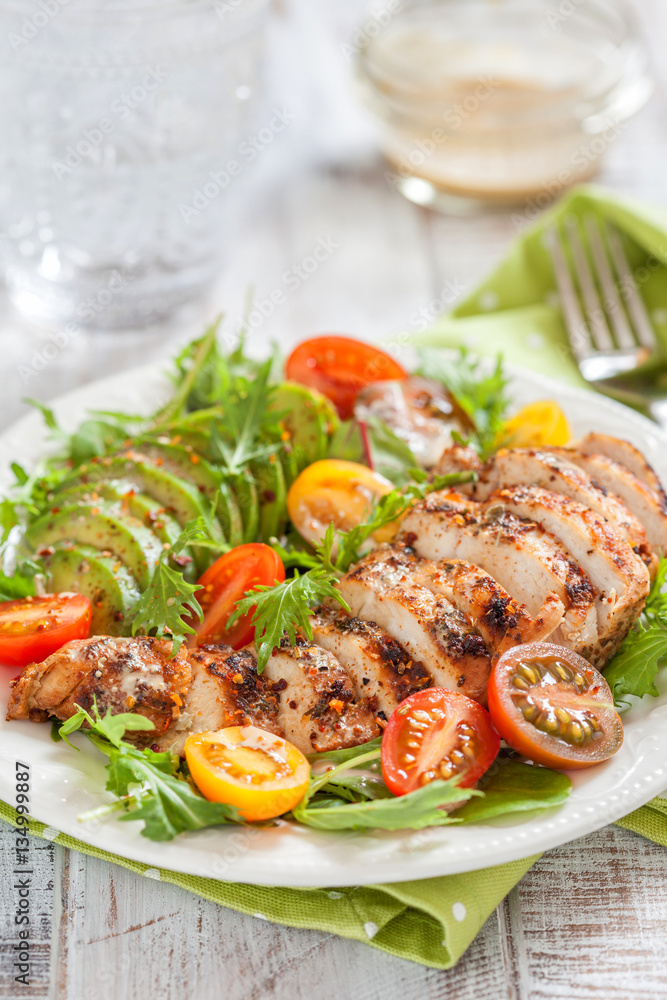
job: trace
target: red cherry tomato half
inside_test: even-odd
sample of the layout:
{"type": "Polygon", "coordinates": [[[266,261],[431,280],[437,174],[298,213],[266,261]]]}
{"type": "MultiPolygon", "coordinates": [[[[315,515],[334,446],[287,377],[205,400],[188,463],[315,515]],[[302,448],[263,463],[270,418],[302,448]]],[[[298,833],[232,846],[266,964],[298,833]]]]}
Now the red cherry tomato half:
{"type": "Polygon", "coordinates": [[[384,731],[381,752],[383,777],[389,789],[396,795],[404,795],[438,778],[448,779],[457,775],[461,776],[460,785],[465,788],[473,786],[492,764],[500,749],[500,738],[494,728],[489,714],[481,705],[460,693],[441,688],[430,688],[418,692],[404,700],[393,713],[384,731]]]}
{"type": "Polygon", "coordinates": [[[407,378],[407,373],[401,365],[385,352],[367,343],[348,337],[336,335],[324,335],[309,339],[296,347],[286,362],[286,376],[289,380],[298,382],[318,390],[334,403],[342,419],[347,419],[352,415],[354,403],[360,390],[373,382],[407,378]]]}
{"type": "Polygon", "coordinates": [[[63,592],[14,600],[0,603],[0,662],[12,666],[23,667],[33,662],[40,662],[71,640],[83,639],[89,636],[92,613],[91,603],[88,598],[80,594],[63,592]]]}
{"type": "Polygon", "coordinates": [[[193,640],[200,645],[207,643],[226,643],[238,649],[253,639],[254,631],[251,622],[254,610],[238,619],[230,629],[226,630],[226,625],[234,610],[236,604],[246,592],[258,585],[270,586],[285,579],[285,570],[282,562],[273,549],[262,543],[250,543],[233,548],[214,562],[198,581],[201,588],[196,595],[204,612],[203,622],[192,621],[197,633],[193,640]]]}
{"type": "Polygon", "coordinates": [[[488,685],[488,706],[495,726],[509,746],[534,762],[553,768],[582,768],[596,764],[612,756],[623,743],[623,725],[614,707],[612,692],[603,676],[586,660],[574,652],[550,643],[537,642],[517,646],[507,651],[494,666],[488,685]]]}

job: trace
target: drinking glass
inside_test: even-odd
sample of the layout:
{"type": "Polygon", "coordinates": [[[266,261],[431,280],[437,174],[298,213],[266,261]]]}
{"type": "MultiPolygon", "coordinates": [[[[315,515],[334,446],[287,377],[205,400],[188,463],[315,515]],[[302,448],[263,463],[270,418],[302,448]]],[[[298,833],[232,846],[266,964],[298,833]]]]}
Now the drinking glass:
{"type": "Polygon", "coordinates": [[[233,212],[252,162],[285,124],[274,114],[267,125],[262,75],[264,37],[268,14],[267,0],[0,0],[0,266],[11,297],[20,311],[35,321],[58,325],[71,321],[83,326],[113,328],[140,324],[165,316],[206,290],[218,272],[233,212]]]}

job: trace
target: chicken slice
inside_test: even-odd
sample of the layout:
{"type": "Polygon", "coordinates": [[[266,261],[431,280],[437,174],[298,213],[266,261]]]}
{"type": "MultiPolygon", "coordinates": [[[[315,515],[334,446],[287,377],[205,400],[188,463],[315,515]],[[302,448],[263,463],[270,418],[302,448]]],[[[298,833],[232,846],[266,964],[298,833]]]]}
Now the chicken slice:
{"type": "Polygon", "coordinates": [[[667,511],[667,497],[660,479],[639,449],[627,441],[610,436],[596,433],[590,433],[571,446],[582,453],[592,453],[605,456],[629,469],[637,478],[644,482],[659,495],[663,510],[667,511]]]}
{"type": "Polygon", "coordinates": [[[399,642],[408,652],[414,661],[421,661],[437,686],[459,691],[473,698],[484,701],[491,662],[482,638],[451,603],[415,581],[415,572],[425,568],[426,560],[420,560],[411,549],[395,546],[378,548],[363,558],[338,584],[338,588],[355,616],[376,622],[399,642]]]}
{"type": "Polygon", "coordinates": [[[310,619],[314,641],[333,654],[347,671],[354,685],[357,697],[365,699],[381,718],[388,719],[399,703],[405,698],[430,684],[430,676],[421,662],[411,659],[410,654],[382,628],[372,621],[367,621],[323,609],[310,619]]]}
{"type": "Polygon", "coordinates": [[[129,734],[136,743],[149,743],[167,730],[171,723],[179,717],[182,701],[191,679],[191,670],[186,651],[182,649],[172,658],[172,641],[146,637],[129,638],[97,636],[89,639],[70,641],[43,662],[29,665],[13,683],[8,706],[7,719],[29,719],[42,722],[52,715],[64,721],[77,713],[77,705],[91,712],[94,702],[103,716],[108,708],[113,713],[133,711],[150,719],[156,725],[154,730],[129,734]]]}
{"type": "MultiPolygon", "coordinates": [[[[478,455],[472,448],[455,443],[443,451],[436,467],[435,472],[440,475],[465,471],[473,471],[479,473],[483,470],[484,466],[478,455]]],[[[463,491],[468,492],[464,487],[463,491]]]]}
{"type": "Polygon", "coordinates": [[[496,490],[507,487],[534,485],[564,495],[589,508],[604,518],[626,538],[639,558],[652,570],[657,567],[657,561],[650,547],[642,524],[619,499],[594,485],[589,476],[569,458],[563,457],[562,451],[523,448],[499,451],[490,460],[480,474],[478,482],[472,484],[467,492],[476,499],[485,500],[496,490]]]}
{"type": "Polygon", "coordinates": [[[541,616],[546,597],[554,593],[565,609],[562,621],[549,638],[586,656],[597,644],[598,633],[594,591],[590,582],[562,544],[534,523],[507,513],[488,519],[481,505],[454,491],[433,492],[408,512],[403,519],[400,540],[432,560],[463,559],[483,569],[537,620],[541,616]]]}
{"type": "Polygon", "coordinates": [[[629,544],[611,525],[593,511],[563,495],[533,486],[501,489],[492,494],[484,506],[488,513],[501,510],[521,518],[530,519],[561,542],[578,562],[596,591],[595,599],[598,621],[598,643],[589,657],[597,665],[604,664],[611,656],[639,615],[650,587],[649,571],[636,556],[629,544]]]}
{"type": "Polygon", "coordinates": [[[625,466],[604,455],[584,452],[573,449],[562,449],[568,460],[581,468],[599,488],[618,497],[628,510],[632,512],[644,527],[648,543],[660,558],[667,553],[667,503],[662,492],[658,493],[644,481],[638,477],[625,466]]]}
{"type": "Polygon", "coordinates": [[[525,605],[519,604],[487,573],[473,564],[460,560],[443,560],[435,563],[423,561],[436,569],[426,573],[415,574],[416,580],[437,594],[441,594],[463,613],[481,635],[489,651],[498,655],[514,645],[546,639],[560,625],[565,608],[555,593],[548,594],[538,615],[534,618],[529,614],[525,605]]]}
{"type": "Polygon", "coordinates": [[[189,658],[192,669],[192,679],[179,717],[160,738],[152,743],[152,749],[169,750],[183,756],[186,738],[190,735],[235,726],[252,725],[278,735],[283,735],[278,723],[278,699],[269,681],[263,676],[257,674],[257,661],[249,650],[234,651],[229,645],[201,646],[189,652],[189,658]]]}
{"type": "Polygon", "coordinates": [[[266,666],[264,676],[273,683],[273,692],[279,695],[278,720],[287,738],[304,753],[319,752],[350,747],[366,742],[379,734],[380,728],[368,704],[354,702],[354,689],[347,673],[332,653],[300,637],[294,646],[283,646],[275,649],[266,666]]]}

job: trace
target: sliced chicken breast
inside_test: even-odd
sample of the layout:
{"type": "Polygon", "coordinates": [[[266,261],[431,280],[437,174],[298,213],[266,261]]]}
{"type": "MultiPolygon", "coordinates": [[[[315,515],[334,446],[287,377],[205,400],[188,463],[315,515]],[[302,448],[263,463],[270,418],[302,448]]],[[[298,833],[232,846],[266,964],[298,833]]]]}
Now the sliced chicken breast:
{"type": "Polygon", "coordinates": [[[663,508],[667,513],[667,496],[659,478],[642,453],[628,441],[610,436],[596,433],[590,433],[571,446],[580,452],[603,455],[624,466],[638,478],[644,482],[660,496],[663,508]]]}
{"type": "Polygon", "coordinates": [[[140,744],[151,743],[179,717],[182,702],[191,680],[191,670],[186,651],[182,648],[175,657],[171,658],[172,645],[170,641],[147,637],[128,638],[98,636],[87,639],[71,641],[41,663],[29,665],[13,684],[8,706],[7,719],[29,719],[40,723],[51,716],[65,720],[76,714],[78,705],[90,712],[96,702],[100,714],[132,711],[145,716],[154,723],[155,730],[129,733],[127,737],[140,744]]]}
{"type": "Polygon", "coordinates": [[[424,568],[424,561],[416,557],[413,550],[396,546],[378,548],[366,556],[338,583],[338,588],[356,617],[376,622],[400,643],[415,661],[421,661],[431,677],[435,686],[458,690],[475,699],[484,700],[491,662],[482,638],[455,607],[448,600],[415,582],[414,572],[424,568]]]}
{"type": "Polygon", "coordinates": [[[597,643],[598,635],[594,590],[590,582],[562,544],[536,524],[499,510],[496,516],[489,517],[481,505],[454,491],[440,491],[431,494],[407,513],[402,522],[400,541],[414,548],[420,554],[434,560],[462,559],[482,568],[520,604],[525,605],[533,619],[539,618],[548,595],[555,594],[565,609],[562,621],[549,638],[587,656],[597,643]]]}
{"type": "Polygon", "coordinates": [[[643,526],[649,544],[659,558],[667,554],[667,507],[663,496],[623,465],[604,455],[584,452],[573,449],[563,449],[569,460],[581,468],[600,489],[616,496],[643,526]]]}
{"type": "Polygon", "coordinates": [[[596,665],[604,664],[614,652],[641,611],[650,587],[649,571],[636,556],[629,544],[610,524],[593,511],[563,495],[533,486],[501,489],[492,494],[484,506],[488,512],[500,509],[518,517],[532,520],[566,546],[596,590],[595,600],[598,620],[598,644],[589,657],[596,665]]]}
{"type": "Polygon", "coordinates": [[[589,508],[604,518],[626,538],[637,555],[652,571],[658,563],[649,545],[644,528],[641,523],[619,499],[596,486],[583,469],[561,451],[524,448],[498,451],[490,460],[481,472],[478,481],[470,485],[468,492],[476,499],[485,500],[496,490],[505,487],[534,485],[564,495],[589,508]]]}
{"type": "Polygon", "coordinates": [[[162,736],[151,744],[153,749],[168,750],[183,756],[186,738],[190,735],[235,726],[253,725],[281,736],[282,731],[278,723],[278,696],[273,692],[271,683],[262,675],[258,676],[256,658],[247,650],[234,651],[231,646],[213,645],[200,647],[189,652],[192,677],[179,717],[162,736]]]}
{"type": "MultiPolygon", "coordinates": [[[[483,470],[484,466],[478,455],[472,448],[454,443],[443,451],[436,467],[435,472],[440,475],[464,471],[473,471],[479,473],[483,470]]],[[[462,492],[467,492],[465,486],[462,492]]]]}
{"type": "Polygon", "coordinates": [[[461,560],[444,560],[434,563],[425,561],[436,568],[435,572],[414,574],[417,581],[433,591],[446,597],[467,619],[482,636],[489,651],[497,655],[514,645],[546,639],[559,626],[565,609],[562,603],[555,593],[548,594],[539,614],[534,618],[529,614],[525,605],[519,604],[487,573],[477,566],[461,560]]]}
{"type": "Polygon", "coordinates": [[[372,621],[366,621],[324,609],[310,619],[314,641],[334,655],[348,673],[353,683],[357,697],[365,699],[381,718],[388,719],[401,700],[431,684],[431,678],[421,662],[413,660],[408,652],[382,628],[372,621]]]}
{"type": "Polygon", "coordinates": [[[278,695],[278,720],[287,738],[304,753],[318,752],[355,746],[371,739],[379,734],[380,728],[369,706],[363,702],[355,703],[352,683],[347,673],[333,654],[301,637],[295,645],[275,649],[266,666],[264,676],[273,683],[273,692],[278,695]]]}

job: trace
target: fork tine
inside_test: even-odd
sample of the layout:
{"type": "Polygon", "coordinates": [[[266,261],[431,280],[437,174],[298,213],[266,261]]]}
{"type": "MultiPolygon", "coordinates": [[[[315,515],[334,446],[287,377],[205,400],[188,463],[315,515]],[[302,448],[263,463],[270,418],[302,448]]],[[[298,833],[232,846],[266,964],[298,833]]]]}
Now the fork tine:
{"type": "Polygon", "coordinates": [[[611,333],[605,317],[604,309],[597,290],[588,259],[578,227],[578,219],[574,217],[565,221],[565,227],[573,257],[578,280],[586,308],[589,325],[592,331],[594,340],[599,351],[613,351],[615,347],[611,333]]]}
{"type": "Polygon", "coordinates": [[[563,312],[570,345],[577,360],[581,361],[589,356],[594,348],[590,338],[590,332],[580,308],[578,297],[575,289],[559,234],[556,226],[550,226],[545,233],[545,242],[552,259],[561,301],[561,307],[563,312]]]}
{"type": "Polygon", "coordinates": [[[636,347],[635,339],[627,319],[622,301],[617,289],[603,242],[599,221],[596,216],[589,214],[584,218],[584,225],[594,263],[603,291],[607,316],[611,321],[619,348],[624,349],[632,349],[636,347]]]}
{"type": "Polygon", "coordinates": [[[619,233],[613,226],[605,222],[605,228],[612,259],[620,282],[622,286],[629,313],[634,323],[635,329],[639,343],[653,352],[657,346],[657,339],[624,250],[619,233]]]}

